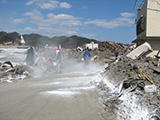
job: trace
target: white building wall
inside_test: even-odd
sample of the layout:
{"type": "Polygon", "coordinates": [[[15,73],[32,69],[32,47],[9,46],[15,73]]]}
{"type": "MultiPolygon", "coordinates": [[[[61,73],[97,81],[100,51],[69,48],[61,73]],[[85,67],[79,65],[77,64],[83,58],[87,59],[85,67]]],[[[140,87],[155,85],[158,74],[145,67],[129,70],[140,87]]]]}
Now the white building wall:
{"type": "Polygon", "coordinates": [[[92,42],[85,45],[85,46],[90,48],[88,49],[93,49],[98,48],[98,43],[96,43],[92,42]]]}
{"type": "Polygon", "coordinates": [[[147,9],[147,32],[146,36],[149,37],[160,37],[160,0],[148,0],[147,9]]]}
{"type": "Polygon", "coordinates": [[[148,42],[151,46],[154,49],[152,50],[156,50],[156,51],[160,49],[160,0],[145,0],[145,2],[141,8],[137,10],[138,14],[137,12],[137,40],[134,42],[136,42],[138,46],[144,43],[144,42],[148,42]]]}

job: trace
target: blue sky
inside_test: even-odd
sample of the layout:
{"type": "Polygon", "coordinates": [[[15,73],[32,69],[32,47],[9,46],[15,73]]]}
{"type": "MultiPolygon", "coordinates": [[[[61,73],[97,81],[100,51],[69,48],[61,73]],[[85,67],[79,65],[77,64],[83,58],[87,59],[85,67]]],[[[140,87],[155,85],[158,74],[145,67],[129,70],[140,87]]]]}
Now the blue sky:
{"type": "Polygon", "coordinates": [[[131,43],[136,37],[136,26],[134,22],[136,18],[137,11],[133,9],[134,4],[136,0],[0,0],[0,31],[13,32],[15,31],[19,33],[26,34],[34,33],[39,34],[50,37],[59,36],[63,35],[68,36],[76,35],[89,38],[94,39],[101,41],[113,41],[123,43],[131,43]]]}

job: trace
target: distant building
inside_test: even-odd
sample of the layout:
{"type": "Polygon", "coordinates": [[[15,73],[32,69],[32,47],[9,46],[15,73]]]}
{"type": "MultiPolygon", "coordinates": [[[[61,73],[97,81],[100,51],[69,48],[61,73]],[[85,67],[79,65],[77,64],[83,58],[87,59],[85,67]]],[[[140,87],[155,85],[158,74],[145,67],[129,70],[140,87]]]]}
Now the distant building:
{"type": "Polygon", "coordinates": [[[155,53],[160,49],[160,0],[143,0],[143,3],[142,0],[136,0],[135,5],[139,5],[136,7],[137,11],[136,28],[136,31],[137,39],[132,42],[137,44],[137,46],[138,46],[144,43],[144,42],[148,42],[151,46],[155,53]]]}
{"type": "Polygon", "coordinates": [[[88,49],[93,49],[98,48],[98,43],[90,42],[92,43],[89,43],[85,44],[85,48],[88,47],[90,48],[88,49]]]}

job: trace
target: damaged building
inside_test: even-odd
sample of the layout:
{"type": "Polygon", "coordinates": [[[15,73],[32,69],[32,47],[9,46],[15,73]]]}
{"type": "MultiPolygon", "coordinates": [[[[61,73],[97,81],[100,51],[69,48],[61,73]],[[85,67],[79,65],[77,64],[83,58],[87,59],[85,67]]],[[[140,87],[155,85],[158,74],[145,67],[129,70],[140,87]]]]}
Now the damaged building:
{"type": "Polygon", "coordinates": [[[137,9],[137,18],[135,22],[136,22],[136,31],[137,39],[132,42],[137,44],[137,46],[138,46],[146,42],[148,42],[151,46],[153,50],[153,52],[149,54],[151,55],[149,56],[153,56],[157,54],[158,50],[160,50],[160,31],[159,33],[160,27],[160,21],[159,23],[160,15],[160,0],[136,0],[134,8],[137,9]]]}

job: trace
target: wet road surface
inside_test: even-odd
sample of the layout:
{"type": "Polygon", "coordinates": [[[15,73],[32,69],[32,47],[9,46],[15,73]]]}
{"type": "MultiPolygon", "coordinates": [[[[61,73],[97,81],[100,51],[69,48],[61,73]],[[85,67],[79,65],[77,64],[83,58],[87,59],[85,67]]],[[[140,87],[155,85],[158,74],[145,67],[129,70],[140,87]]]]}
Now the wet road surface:
{"type": "Polygon", "coordinates": [[[59,74],[51,74],[47,76],[39,78],[33,78],[11,83],[6,83],[0,84],[0,120],[103,120],[103,119],[100,113],[103,109],[101,105],[98,100],[100,96],[98,95],[97,90],[94,85],[89,84],[96,77],[92,75],[94,74],[78,71],[67,72],[59,74]]]}

